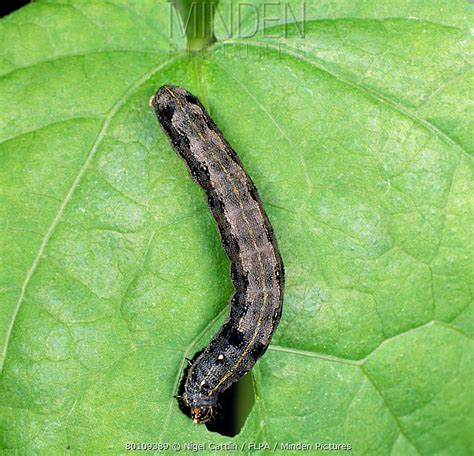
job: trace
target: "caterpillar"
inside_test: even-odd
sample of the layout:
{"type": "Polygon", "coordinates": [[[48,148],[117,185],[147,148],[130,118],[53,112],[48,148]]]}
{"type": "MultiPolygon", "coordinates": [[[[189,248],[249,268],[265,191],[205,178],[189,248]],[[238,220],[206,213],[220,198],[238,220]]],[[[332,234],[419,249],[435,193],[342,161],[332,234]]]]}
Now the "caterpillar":
{"type": "Polygon", "coordinates": [[[216,221],[223,246],[231,262],[231,278],[235,291],[230,302],[230,307],[227,319],[206,347],[191,360],[182,380],[183,392],[177,399],[195,423],[203,423],[211,420],[220,394],[249,371],[266,350],[281,318],[284,288],[284,267],[273,230],[253,182],[244,169],[240,160],[197,97],[179,86],[163,85],[150,100],[158,121],[175,151],[185,162],[192,177],[205,191],[209,207],[216,221]]]}

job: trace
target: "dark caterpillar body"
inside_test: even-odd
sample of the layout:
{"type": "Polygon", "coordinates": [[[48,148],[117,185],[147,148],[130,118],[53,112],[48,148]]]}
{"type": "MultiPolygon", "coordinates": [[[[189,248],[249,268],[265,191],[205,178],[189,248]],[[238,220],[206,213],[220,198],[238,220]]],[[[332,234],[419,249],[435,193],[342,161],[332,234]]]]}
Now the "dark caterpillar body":
{"type": "Polygon", "coordinates": [[[239,159],[198,99],[182,88],[166,85],[161,87],[151,101],[157,117],[175,150],[185,161],[194,180],[205,190],[210,208],[218,226],[224,248],[231,262],[231,276],[235,289],[227,320],[205,349],[192,360],[185,374],[183,393],[179,398],[195,422],[204,422],[210,419],[219,394],[250,370],[267,348],[280,319],[282,307],[284,282],[284,268],[273,231],[253,182],[245,171],[239,159]]]}

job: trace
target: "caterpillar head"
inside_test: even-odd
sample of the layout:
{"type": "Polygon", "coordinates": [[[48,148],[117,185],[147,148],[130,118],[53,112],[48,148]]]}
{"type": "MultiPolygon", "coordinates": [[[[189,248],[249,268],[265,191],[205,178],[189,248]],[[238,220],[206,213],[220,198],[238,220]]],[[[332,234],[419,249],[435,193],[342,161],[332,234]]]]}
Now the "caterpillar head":
{"type": "Polygon", "coordinates": [[[211,420],[214,416],[214,408],[211,406],[207,407],[194,407],[190,409],[190,411],[191,417],[194,423],[199,424],[205,423],[211,420]]]}
{"type": "Polygon", "coordinates": [[[217,398],[214,396],[206,396],[201,393],[190,392],[186,390],[180,398],[180,401],[183,407],[194,422],[199,424],[209,422],[214,416],[214,410],[217,404],[217,398]]]}

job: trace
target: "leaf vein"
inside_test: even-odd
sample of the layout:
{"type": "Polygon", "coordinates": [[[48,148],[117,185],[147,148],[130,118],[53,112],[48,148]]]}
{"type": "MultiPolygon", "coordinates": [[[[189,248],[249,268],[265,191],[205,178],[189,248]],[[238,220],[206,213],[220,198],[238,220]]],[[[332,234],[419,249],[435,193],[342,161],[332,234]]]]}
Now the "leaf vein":
{"type": "Polygon", "coordinates": [[[7,329],[3,346],[0,356],[0,372],[2,372],[15,322],[22,304],[24,302],[26,290],[35,271],[56,228],[61,220],[67,205],[71,199],[81,180],[91,163],[115,115],[133,93],[153,75],[165,67],[175,62],[176,58],[155,66],[132,84],[119,99],[111,109],[107,115],[92,147],[87,157],[68,191],[44,237],[37,254],[32,263],[31,267],[27,272],[23,283],[21,289],[19,297],[14,309],[12,317],[7,329]]]}

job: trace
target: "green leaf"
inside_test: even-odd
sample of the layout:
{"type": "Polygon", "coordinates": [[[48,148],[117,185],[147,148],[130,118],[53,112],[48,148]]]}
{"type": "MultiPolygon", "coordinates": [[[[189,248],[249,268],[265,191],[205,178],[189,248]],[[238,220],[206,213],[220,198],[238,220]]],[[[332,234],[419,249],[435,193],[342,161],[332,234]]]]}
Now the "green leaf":
{"type": "Polygon", "coordinates": [[[182,24],[181,33],[186,35],[188,47],[189,51],[199,51],[204,49],[210,45],[215,41],[212,16],[218,5],[218,1],[204,0],[179,0],[175,2],[176,9],[180,14],[182,24]]]}
{"type": "Polygon", "coordinates": [[[473,318],[472,307],[474,226],[471,4],[463,1],[441,0],[426,2],[408,0],[307,2],[303,20],[303,2],[291,2],[292,13],[286,21],[284,7],[255,2],[237,15],[237,3],[222,3],[216,22],[216,43],[200,54],[188,55],[176,14],[165,1],[37,1],[0,20],[0,246],[0,446],[5,452],[101,454],[125,452],[125,443],[159,442],[236,443],[266,442],[273,446],[286,442],[351,444],[354,455],[467,455],[473,453],[473,318]],[[147,103],[151,95],[164,83],[182,85],[200,97],[240,157],[255,182],[274,227],[286,267],[287,283],[282,321],[269,350],[253,370],[256,402],[239,436],[227,438],[194,424],[181,413],[173,396],[187,357],[205,345],[224,318],[232,290],[227,261],[202,191],[190,179],[183,164],[170,147],[147,103]],[[224,20],[229,17],[235,27],[228,38],[224,20]]]}

